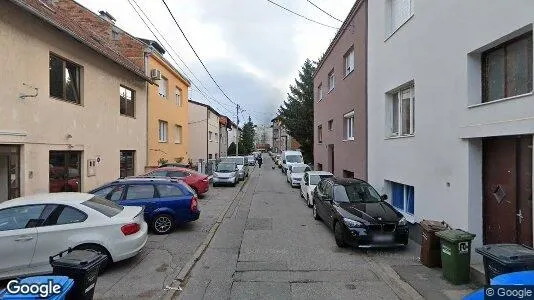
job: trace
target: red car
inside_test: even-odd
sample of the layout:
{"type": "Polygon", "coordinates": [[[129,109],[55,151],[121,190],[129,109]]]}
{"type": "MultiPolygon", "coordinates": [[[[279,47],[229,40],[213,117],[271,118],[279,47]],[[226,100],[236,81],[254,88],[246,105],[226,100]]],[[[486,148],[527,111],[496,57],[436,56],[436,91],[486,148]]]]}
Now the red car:
{"type": "Polygon", "coordinates": [[[144,176],[165,177],[179,178],[186,183],[193,189],[194,189],[197,195],[201,195],[205,193],[209,190],[209,181],[208,176],[186,168],[176,167],[162,167],[154,170],[144,175],[144,176]]]}

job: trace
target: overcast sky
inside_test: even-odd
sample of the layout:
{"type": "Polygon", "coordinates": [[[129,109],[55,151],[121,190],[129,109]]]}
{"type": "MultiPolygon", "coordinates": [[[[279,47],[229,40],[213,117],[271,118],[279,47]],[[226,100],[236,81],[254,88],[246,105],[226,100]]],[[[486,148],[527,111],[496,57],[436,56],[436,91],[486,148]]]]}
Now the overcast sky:
{"type": "MultiPolygon", "coordinates": [[[[265,0],[166,0],[174,15],[195,49],[219,84],[230,98],[241,105],[246,111],[240,115],[241,121],[250,115],[254,123],[259,124],[267,123],[275,116],[277,108],[286,98],[289,84],[293,83],[306,57],[315,60],[325,51],[337,30],[318,25],[291,14],[265,0]]],[[[235,122],[235,106],[226,99],[207,75],[182,36],[163,4],[160,0],[135,0],[173,48],[171,50],[162,39],[163,46],[178,62],[178,68],[206,94],[216,99],[219,103],[203,95],[194,86],[190,90],[190,99],[209,104],[222,114],[230,116],[235,122]],[[174,49],[201,82],[197,81],[173,51],[174,49]]],[[[117,25],[134,36],[150,39],[155,39],[133,9],[128,0],[76,0],[93,11],[106,10],[117,19],[117,25]]],[[[304,0],[272,0],[275,2],[319,22],[338,27],[342,24],[331,18],[304,0]]],[[[311,0],[317,5],[341,20],[345,18],[355,0],[311,0]]]]}

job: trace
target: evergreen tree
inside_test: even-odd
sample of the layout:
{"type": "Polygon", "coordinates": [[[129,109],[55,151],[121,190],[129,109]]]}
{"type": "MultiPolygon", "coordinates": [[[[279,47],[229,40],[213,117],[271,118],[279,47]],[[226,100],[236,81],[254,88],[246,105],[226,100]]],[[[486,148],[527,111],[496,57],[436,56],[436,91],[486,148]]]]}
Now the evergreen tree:
{"type": "Polygon", "coordinates": [[[232,156],[236,154],[236,146],[235,142],[232,142],[229,146],[227,150],[227,154],[228,156],[232,156]]]}
{"type": "Polygon", "coordinates": [[[247,155],[254,151],[254,140],[255,132],[254,125],[251,120],[250,116],[249,115],[248,121],[243,127],[241,137],[239,144],[239,149],[240,155],[247,155]]]}

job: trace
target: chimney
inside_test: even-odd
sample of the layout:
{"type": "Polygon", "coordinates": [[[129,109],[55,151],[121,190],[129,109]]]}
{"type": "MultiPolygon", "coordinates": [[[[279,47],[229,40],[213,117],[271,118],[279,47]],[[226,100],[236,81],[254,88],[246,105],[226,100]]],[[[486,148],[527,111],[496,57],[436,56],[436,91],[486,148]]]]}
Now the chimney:
{"type": "Polygon", "coordinates": [[[100,17],[104,19],[112,24],[115,24],[116,19],[109,13],[106,11],[101,10],[100,12],[99,10],[100,17]]]}

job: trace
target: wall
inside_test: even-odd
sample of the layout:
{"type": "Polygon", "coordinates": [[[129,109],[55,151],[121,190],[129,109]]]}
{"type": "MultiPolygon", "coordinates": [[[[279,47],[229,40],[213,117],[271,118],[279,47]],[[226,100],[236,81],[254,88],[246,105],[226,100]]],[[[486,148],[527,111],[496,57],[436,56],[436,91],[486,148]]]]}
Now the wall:
{"type": "Polygon", "coordinates": [[[324,170],[330,170],[327,145],[334,144],[335,159],[334,164],[334,175],[343,177],[343,170],[354,172],[355,178],[367,179],[366,161],[367,157],[367,132],[366,73],[367,58],[366,45],[367,1],[364,1],[351,20],[347,29],[343,32],[335,45],[318,70],[314,80],[314,91],[315,95],[314,110],[314,164],[322,164],[324,170]],[[355,114],[354,127],[354,141],[345,140],[344,133],[344,115],[354,110],[355,114]],[[352,45],[354,48],[354,71],[345,76],[345,67],[344,56],[352,45]],[[328,92],[328,75],[333,68],[335,82],[333,91],[328,92]],[[322,124],[322,143],[319,143],[317,129],[322,124]],[[319,101],[318,88],[322,82],[323,99],[319,101]],[[333,131],[328,130],[328,120],[333,120],[333,131]]]}
{"type": "Polygon", "coordinates": [[[228,134],[229,136],[228,130],[224,124],[220,124],[219,131],[219,143],[220,141],[219,150],[219,157],[223,157],[227,156],[227,150],[229,145],[228,142],[228,134]]]}
{"type": "Polygon", "coordinates": [[[467,1],[415,1],[414,15],[390,37],[385,36],[385,0],[369,1],[369,75],[369,181],[385,193],[384,180],[390,180],[415,186],[415,222],[424,219],[444,219],[454,227],[465,229],[477,234],[475,246],[480,244],[482,235],[481,212],[481,154],[480,137],[513,134],[534,133],[534,97],[530,94],[511,100],[472,106],[480,100],[480,65],[477,56],[494,42],[532,23],[534,2],[526,0],[516,0],[512,6],[508,2],[479,0],[467,1]],[[412,80],[415,84],[415,137],[389,139],[385,137],[386,92],[412,80]]]}
{"type": "Polygon", "coordinates": [[[82,191],[86,191],[119,177],[120,158],[120,150],[136,150],[135,174],[142,174],[146,161],[146,82],[123,68],[29,14],[22,11],[9,2],[3,0],[0,4],[0,47],[10,51],[4,51],[0,59],[3,70],[0,79],[3,85],[10,88],[0,89],[0,98],[2,102],[0,109],[0,143],[24,145],[21,150],[21,194],[26,195],[41,192],[48,192],[49,150],[82,150],[82,191]],[[76,105],[49,97],[49,55],[51,51],[82,66],[82,105],[76,105]],[[120,104],[119,87],[122,83],[136,91],[136,118],[120,116],[120,104]],[[97,176],[87,177],[86,166],[88,158],[102,158],[96,167],[97,176]],[[31,94],[35,91],[22,85],[27,84],[39,89],[38,97],[19,99],[20,94],[31,94]],[[73,138],[66,138],[69,133],[73,138]]]}
{"type": "Polygon", "coordinates": [[[162,76],[168,79],[168,84],[167,99],[159,94],[158,80],[154,85],[149,85],[148,108],[148,166],[158,166],[158,159],[164,158],[171,162],[175,162],[175,158],[183,157],[183,162],[188,162],[189,125],[188,127],[189,117],[188,108],[189,104],[188,97],[188,84],[177,74],[170,68],[164,60],[160,58],[158,54],[152,53],[148,61],[148,72],[152,69],[157,69],[161,71],[162,76]],[[159,142],[159,120],[168,122],[168,137],[167,142],[159,142]],[[175,142],[175,125],[182,126],[182,137],[180,143],[175,142]],[[181,88],[182,106],[178,106],[176,100],[176,87],[181,88]]]}
{"type": "Polygon", "coordinates": [[[208,137],[207,120],[207,107],[190,102],[188,107],[189,115],[189,135],[194,138],[191,138],[188,145],[189,151],[189,158],[195,162],[200,159],[207,160],[207,141],[208,137]]]}

